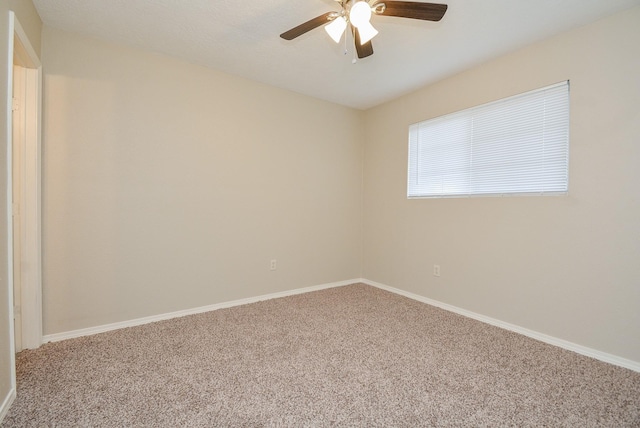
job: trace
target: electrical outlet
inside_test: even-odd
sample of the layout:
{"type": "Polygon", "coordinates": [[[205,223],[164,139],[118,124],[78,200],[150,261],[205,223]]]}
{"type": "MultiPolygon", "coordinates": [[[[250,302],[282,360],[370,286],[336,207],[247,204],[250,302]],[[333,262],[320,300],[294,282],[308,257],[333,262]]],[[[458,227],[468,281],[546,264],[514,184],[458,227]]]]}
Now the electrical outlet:
{"type": "Polygon", "coordinates": [[[270,262],[270,270],[273,271],[277,269],[277,260],[273,259],[270,262]]]}
{"type": "Polygon", "coordinates": [[[433,269],[433,275],[437,277],[440,277],[440,265],[434,264],[433,269]]]}

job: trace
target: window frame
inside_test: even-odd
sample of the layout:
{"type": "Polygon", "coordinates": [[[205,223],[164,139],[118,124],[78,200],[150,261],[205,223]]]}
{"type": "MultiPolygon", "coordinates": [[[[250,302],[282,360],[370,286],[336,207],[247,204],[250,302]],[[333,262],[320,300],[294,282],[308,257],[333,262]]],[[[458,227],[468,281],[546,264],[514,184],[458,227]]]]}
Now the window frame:
{"type": "MultiPolygon", "coordinates": [[[[410,124],[408,130],[407,199],[413,199],[528,196],[558,196],[567,195],[569,191],[570,121],[570,81],[566,80],[547,86],[422,121],[410,124]],[[556,156],[558,160],[553,165],[561,170],[554,175],[561,178],[552,190],[509,190],[509,183],[497,181],[488,183],[490,188],[493,184],[502,185],[502,190],[485,192],[473,190],[473,186],[483,182],[479,180],[472,181],[473,175],[492,171],[486,167],[473,168],[473,154],[484,153],[482,149],[474,151],[474,131],[478,133],[473,127],[474,118],[501,107],[505,108],[521,99],[524,103],[542,97],[545,102],[541,120],[538,124],[543,128],[512,138],[526,138],[534,140],[533,146],[543,154],[532,155],[523,162],[526,166],[539,165],[547,165],[553,156],[546,154],[544,149],[547,139],[546,126],[549,122],[546,109],[549,96],[554,90],[560,97],[559,117],[563,120],[558,138],[560,150],[556,156]],[[429,143],[420,142],[420,126],[431,126],[428,132],[437,133],[438,123],[445,126],[459,120],[471,121],[471,130],[462,129],[467,125],[451,128],[462,133],[464,141],[447,147],[446,142],[450,135],[442,133],[443,137],[439,140],[431,139],[431,150],[436,152],[439,145],[443,150],[458,149],[462,152],[454,156],[443,157],[438,161],[459,161],[460,175],[466,175],[465,179],[459,179],[459,192],[450,191],[428,192],[423,190],[429,186],[436,187],[436,184],[419,185],[418,180],[425,163],[423,156],[418,154],[419,149],[429,143]]],[[[521,154],[527,148],[511,141],[502,147],[517,148],[521,154]]],[[[545,171],[537,183],[542,186],[544,181],[554,173],[545,171]]],[[[452,170],[441,174],[448,177],[456,175],[451,165],[439,163],[452,170]]],[[[516,177],[521,174],[520,170],[514,170],[509,177],[516,177]]],[[[481,138],[476,138],[476,145],[482,142],[481,138]]],[[[503,123],[497,121],[490,126],[499,125],[503,123]]],[[[485,143],[493,143],[492,139],[486,139],[485,143]]],[[[434,176],[438,175],[431,170],[427,170],[434,176]]],[[[456,180],[451,180],[452,186],[456,185],[456,180]]],[[[507,164],[506,170],[510,166],[514,169],[512,164],[507,164]]]]}

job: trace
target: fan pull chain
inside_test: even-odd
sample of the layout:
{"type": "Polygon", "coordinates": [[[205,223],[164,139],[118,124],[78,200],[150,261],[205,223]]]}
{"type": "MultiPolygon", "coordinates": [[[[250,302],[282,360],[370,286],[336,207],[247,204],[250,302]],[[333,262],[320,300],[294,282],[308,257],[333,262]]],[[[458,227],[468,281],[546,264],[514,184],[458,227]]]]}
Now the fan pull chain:
{"type": "Polygon", "coordinates": [[[347,32],[345,32],[344,41],[344,55],[347,55],[348,51],[347,45],[347,41],[348,35],[347,37],[347,32]]]}
{"type": "MultiPolygon", "coordinates": [[[[345,32],[344,43],[344,55],[346,56],[348,52],[348,45],[347,38],[348,40],[348,35],[346,35],[350,32],[345,32]]],[[[355,49],[354,48],[353,55],[352,64],[354,64],[357,62],[355,49]]],[[[354,38],[354,42],[355,44],[355,40],[354,38]]]]}

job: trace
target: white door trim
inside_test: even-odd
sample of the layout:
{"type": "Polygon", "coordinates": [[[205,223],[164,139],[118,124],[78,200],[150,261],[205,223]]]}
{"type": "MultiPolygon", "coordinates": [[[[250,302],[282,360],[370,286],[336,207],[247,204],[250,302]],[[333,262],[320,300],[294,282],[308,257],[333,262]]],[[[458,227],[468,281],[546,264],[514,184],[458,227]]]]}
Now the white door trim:
{"type": "Polygon", "coordinates": [[[14,340],[16,353],[22,351],[22,331],[21,300],[22,296],[21,285],[21,278],[22,270],[20,264],[23,259],[21,243],[24,239],[24,229],[20,208],[24,201],[24,163],[22,159],[24,148],[26,144],[24,133],[26,126],[25,120],[26,114],[24,107],[26,72],[24,67],[17,65],[14,56],[12,95],[13,100],[12,117],[12,140],[8,143],[12,145],[12,168],[11,175],[12,179],[13,223],[13,300],[14,340]]]}
{"type": "MultiPolygon", "coordinates": [[[[40,60],[14,13],[10,12],[10,19],[13,24],[12,34],[14,38],[10,46],[12,67],[15,58],[25,70],[25,82],[24,105],[26,122],[22,150],[22,165],[24,188],[19,205],[19,213],[24,228],[21,241],[21,292],[22,348],[38,348],[42,343],[42,298],[41,275],[41,147],[42,69],[40,60]]],[[[10,89],[13,85],[13,72],[10,76],[10,89]]],[[[11,189],[13,177],[10,172],[10,185],[11,189]]],[[[13,271],[11,271],[11,284],[13,284],[13,271]]],[[[8,219],[12,223],[12,215],[8,219]]],[[[11,250],[13,245],[11,240],[11,250]]]]}
{"type": "Polygon", "coordinates": [[[12,127],[13,117],[12,111],[13,105],[13,55],[15,18],[14,14],[11,10],[9,13],[9,32],[7,66],[7,80],[6,119],[6,139],[7,163],[6,168],[7,174],[6,178],[7,182],[6,194],[7,224],[7,282],[8,294],[7,311],[9,319],[9,337],[11,376],[11,390],[0,408],[0,422],[3,419],[16,395],[15,347],[14,327],[13,264],[13,196],[12,163],[13,156],[12,145],[13,131],[12,127]]]}

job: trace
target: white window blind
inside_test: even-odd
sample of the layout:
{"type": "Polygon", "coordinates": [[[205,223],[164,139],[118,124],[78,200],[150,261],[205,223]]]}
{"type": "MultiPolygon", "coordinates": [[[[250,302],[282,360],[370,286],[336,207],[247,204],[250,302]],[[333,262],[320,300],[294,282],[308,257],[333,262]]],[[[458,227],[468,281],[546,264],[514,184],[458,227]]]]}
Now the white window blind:
{"type": "Polygon", "coordinates": [[[561,83],[415,124],[409,126],[408,197],[433,197],[507,195],[514,194],[565,194],[568,190],[569,109],[569,81],[561,83]]]}

